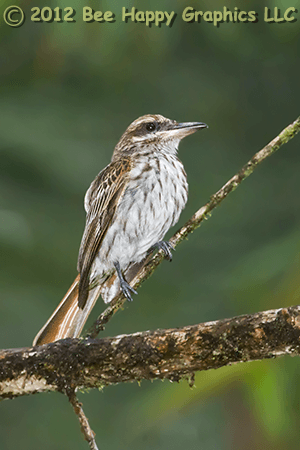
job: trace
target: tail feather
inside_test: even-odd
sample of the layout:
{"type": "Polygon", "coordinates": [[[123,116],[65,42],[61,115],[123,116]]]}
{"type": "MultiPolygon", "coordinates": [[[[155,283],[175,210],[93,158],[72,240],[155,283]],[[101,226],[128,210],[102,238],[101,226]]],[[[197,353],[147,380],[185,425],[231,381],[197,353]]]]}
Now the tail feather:
{"type": "MultiPolygon", "coordinates": [[[[73,283],[64,297],[47,322],[38,333],[34,339],[33,345],[41,345],[56,341],[60,339],[71,338],[78,338],[100,294],[105,303],[109,303],[117,296],[121,293],[120,284],[117,274],[114,272],[110,277],[91,290],[87,290],[87,299],[82,308],[80,303],[79,288],[80,275],[78,274],[73,283]]],[[[141,269],[144,264],[148,262],[148,257],[143,261],[129,265],[125,273],[126,281],[131,282],[141,269]]]]}
{"type": "Polygon", "coordinates": [[[100,294],[100,287],[98,286],[89,291],[87,300],[83,309],[78,306],[78,288],[80,275],[78,275],[62,300],[49,319],[36,336],[33,342],[33,346],[37,345],[41,345],[56,341],[60,339],[71,338],[75,338],[79,337],[87,319],[100,294]]]}

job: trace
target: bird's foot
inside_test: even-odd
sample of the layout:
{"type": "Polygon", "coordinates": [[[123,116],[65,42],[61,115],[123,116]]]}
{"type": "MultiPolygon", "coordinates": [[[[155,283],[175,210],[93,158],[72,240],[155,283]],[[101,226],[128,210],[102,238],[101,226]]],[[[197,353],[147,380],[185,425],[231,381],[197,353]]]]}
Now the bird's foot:
{"type": "Polygon", "coordinates": [[[128,301],[133,301],[132,296],[131,298],[131,293],[137,294],[137,291],[129,285],[129,284],[124,278],[121,271],[120,264],[117,262],[115,262],[114,265],[115,267],[119,278],[120,284],[121,289],[124,295],[128,301]]]}
{"type": "Polygon", "coordinates": [[[137,291],[130,286],[129,283],[125,282],[127,281],[123,279],[124,280],[120,280],[120,283],[123,294],[124,294],[128,301],[133,301],[132,297],[131,296],[131,292],[135,294],[138,294],[137,291]]]}
{"type": "Polygon", "coordinates": [[[152,246],[152,249],[156,248],[161,249],[164,253],[167,260],[172,261],[172,256],[171,249],[175,251],[175,249],[171,243],[163,240],[158,242],[152,246]]]}

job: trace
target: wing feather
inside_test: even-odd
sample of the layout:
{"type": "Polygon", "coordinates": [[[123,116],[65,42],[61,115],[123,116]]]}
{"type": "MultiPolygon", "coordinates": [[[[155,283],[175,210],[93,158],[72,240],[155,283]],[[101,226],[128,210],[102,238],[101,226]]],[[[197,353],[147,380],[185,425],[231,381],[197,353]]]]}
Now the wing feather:
{"type": "Polygon", "coordinates": [[[107,230],[113,219],[115,212],[127,185],[129,172],[131,168],[131,160],[128,158],[112,162],[98,175],[91,185],[85,197],[85,207],[87,212],[86,225],[80,247],[77,268],[80,274],[78,305],[83,308],[87,300],[89,285],[89,278],[91,267],[98,252],[107,230]]]}

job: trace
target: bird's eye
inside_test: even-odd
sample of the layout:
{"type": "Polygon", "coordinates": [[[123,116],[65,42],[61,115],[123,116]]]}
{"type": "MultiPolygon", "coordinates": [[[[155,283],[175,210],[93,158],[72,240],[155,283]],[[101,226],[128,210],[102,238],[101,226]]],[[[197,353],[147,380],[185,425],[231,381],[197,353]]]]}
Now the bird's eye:
{"type": "Polygon", "coordinates": [[[147,131],[152,132],[156,130],[156,123],[154,122],[150,122],[152,123],[147,123],[146,126],[147,131]]]}

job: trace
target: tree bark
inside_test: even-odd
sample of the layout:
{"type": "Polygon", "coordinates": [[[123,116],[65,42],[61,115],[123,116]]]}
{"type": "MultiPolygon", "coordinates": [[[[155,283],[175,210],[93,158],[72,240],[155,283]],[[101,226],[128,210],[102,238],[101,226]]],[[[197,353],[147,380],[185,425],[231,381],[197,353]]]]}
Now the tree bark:
{"type": "Polygon", "coordinates": [[[78,340],[72,339],[61,340],[51,344],[32,348],[0,350],[0,397],[9,398],[38,392],[57,391],[64,393],[85,388],[97,388],[107,385],[124,382],[159,379],[168,379],[172,381],[178,381],[183,378],[188,378],[192,382],[195,371],[214,369],[235,363],[272,358],[284,355],[299,355],[300,343],[300,305],[287,308],[269,311],[175,329],[150,331],[119,336],[111,338],[78,340]]]}

